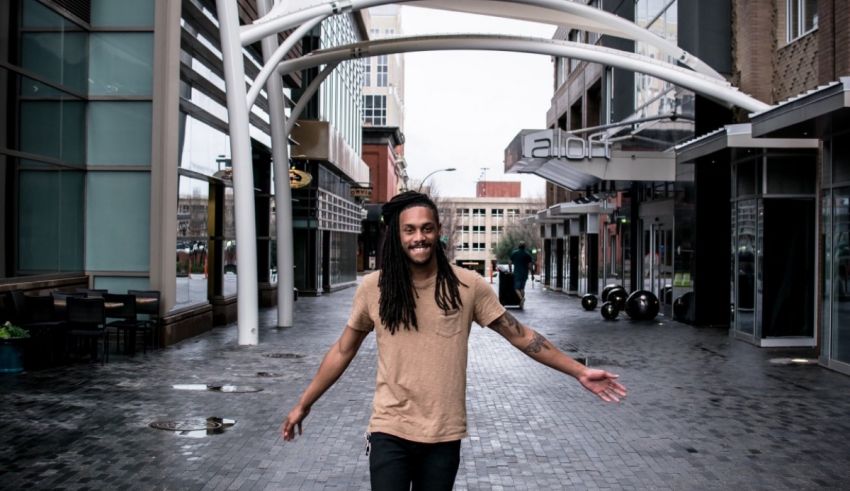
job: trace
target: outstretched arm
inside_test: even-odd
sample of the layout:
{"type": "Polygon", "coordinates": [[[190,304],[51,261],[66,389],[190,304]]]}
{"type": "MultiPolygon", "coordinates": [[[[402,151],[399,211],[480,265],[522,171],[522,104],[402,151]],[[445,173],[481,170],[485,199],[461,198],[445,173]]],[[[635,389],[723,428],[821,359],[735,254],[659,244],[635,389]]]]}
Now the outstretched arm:
{"type": "Polygon", "coordinates": [[[538,332],[522,324],[507,311],[488,326],[506,339],[514,346],[538,362],[575,378],[587,389],[603,400],[609,402],[618,402],[621,397],[625,397],[627,392],[624,386],[617,382],[618,375],[613,374],[603,370],[591,369],[576,361],[562,352],[538,332]]]}
{"type": "Polygon", "coordinates": [[[301,396],[298,403],[292,409],[283,423],[282,428],[283,439],[288,441],[295,438],[295,429],[297,426],[298,434],[302,434],[302,422],[309,413],[313,404],[331,387],[347,368],[359,349],[360,345],[368,333],[346,327],[339,339],[327,352],[315,376],[301,396]]]}

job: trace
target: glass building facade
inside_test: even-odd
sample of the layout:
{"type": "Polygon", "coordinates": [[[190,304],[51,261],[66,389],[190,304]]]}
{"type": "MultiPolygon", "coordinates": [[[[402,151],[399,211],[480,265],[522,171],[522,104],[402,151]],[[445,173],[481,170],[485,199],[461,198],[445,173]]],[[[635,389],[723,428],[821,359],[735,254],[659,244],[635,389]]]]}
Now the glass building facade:
{"type": "MultiPolygon", "coordinates": [[[[214,1],[96,0],[73,1],[15,0],[0,3],[0,45],[0,104],[4,108],[0,138],[0,281],[23,284],[35,277],[75,276],[93,287],[116,291],[153,288],[162,291],[165,317],[186,318],[213,310],[215,324],[234,320],[238,268],[236,239],[226,95],[214,1]]],[[[331,161],[318,164],[315,195],[307,214],[316,217],[317,237],[295,244],[303,253],[318,245],[325,285],[353,280],[361,207],[350,198],[351,179],[331,161]],[[322,221],[326,213],[336,218],[322,221]]],[[[250,114],[257,228],[257,254],[261,301],[272,302],[278,273],[274,255],[274,220],[269,109],[265,90],[261,92],[250,114]]],[[[341,64],[322,86],[310,117],[330,122],[358,159],[361,146],[360,84],[362,65],[351,62],[341,64]]],[[[357,13],[330,18],[288,56],[299,56],[304,50],[358,41],[364,34],[357,13]]],[[[262,58],[258,44],[243,49],[248,84],[261,70],[262,58]]],[[[297,94],[303,73],[285,76],[286,96],[297,94]]],[[[241,14],[253,15],[254,2],[239,0],[241,14]]]]}
{"type": "Polygon", "coordinates": [[[35,0],[4,2],[3,10],[9,42],[0,53],[3,63],[0,71],[5,97],[4,140],[0,143],[4,248],[0,260],[0,277],[88,272],[96,288],[148,288],[149,249],[148,244],[151,154],[153,35],[153,1],[92,0],[82,9],[59,10],[35,0]]]}

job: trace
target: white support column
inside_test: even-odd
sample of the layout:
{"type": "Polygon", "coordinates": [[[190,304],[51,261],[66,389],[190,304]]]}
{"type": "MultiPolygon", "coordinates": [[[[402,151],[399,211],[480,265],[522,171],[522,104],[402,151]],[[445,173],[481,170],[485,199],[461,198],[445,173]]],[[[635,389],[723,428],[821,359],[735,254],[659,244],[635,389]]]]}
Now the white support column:
{"type": "MultiPolygon", "coordinates": [[[[291,190],[289,176],[288,127],[285,114],[282,77],[274,69],[266,81],[271,129],[272,152],[275,192],[275,209],[277,272],[277,327],[293,327],[294,256],[291,190]]],[[[262,39],[262,51],[266,63],[273,63],[278,49],[277,33],[262,39]]],[[[257,6],[259,15],[266,15],[271,10],[271,0],[257,0],[257,6]]],[[[258,85],[262,82],[254,81],[258,85]]],[[[282,57],[285,53],[276,56],[282,57]]]]}
{"type": "Polygon", "coordinates": [[[251,145],[249,130],[249,112],[246,102],[247,94],[237,4],[235,0],[216,0],[218,13],[225,80],[233,172],[234,203],[237,246],[238,290],[237,309],[238,345],[256,345],[258,341],[258,290],[254,188],[251,145]]]}

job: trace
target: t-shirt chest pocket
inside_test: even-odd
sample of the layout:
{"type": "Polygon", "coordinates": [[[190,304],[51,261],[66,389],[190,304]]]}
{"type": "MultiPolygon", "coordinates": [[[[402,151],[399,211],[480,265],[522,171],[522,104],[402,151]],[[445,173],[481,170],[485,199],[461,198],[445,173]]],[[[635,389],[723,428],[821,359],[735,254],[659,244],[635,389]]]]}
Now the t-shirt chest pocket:
{"type": "Polygon", "coordinates": [[[453,337],[460,333],[463,327],[462,318],[460,309],[453,309],[455,310],[443,311],[437,316],[436,322],[437,324],[435,330],[437,334],[443,337],[453,337]]]}

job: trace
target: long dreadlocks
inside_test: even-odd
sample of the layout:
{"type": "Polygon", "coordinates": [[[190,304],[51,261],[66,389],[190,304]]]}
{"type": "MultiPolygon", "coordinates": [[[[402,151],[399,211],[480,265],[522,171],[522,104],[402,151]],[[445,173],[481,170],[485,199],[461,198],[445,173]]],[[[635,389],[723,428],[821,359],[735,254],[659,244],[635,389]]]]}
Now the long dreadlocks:
{"type": "MultiPolygon", "coordinates": [[[[439,223],[439,215],[435,204],[427,195],[412,191],[407,191],[396,196],[382,206],[382,218],[387,227],[386,236],[382,249],[382,266],[379,278],[380,300],[379,312],[381,320],[392,335],[402,326],[408,330],[411,326],[418,331],[418,324],[415,311],[415,293],[412,283],[409,264],[400,239],[400,216],[403,211],[414,206],[423,206],[431,209],[437,223],[439,223]]],[[[436,254],[437,272],[435,291],[435,300],[439,308],[445,311],[457,309],[462,304],[458,285],[462,284],[455,274],[440,244],[433,244],[432,247],[436,254]]]]}

